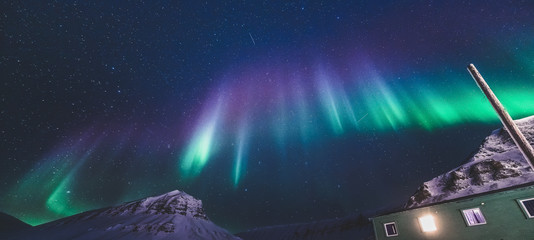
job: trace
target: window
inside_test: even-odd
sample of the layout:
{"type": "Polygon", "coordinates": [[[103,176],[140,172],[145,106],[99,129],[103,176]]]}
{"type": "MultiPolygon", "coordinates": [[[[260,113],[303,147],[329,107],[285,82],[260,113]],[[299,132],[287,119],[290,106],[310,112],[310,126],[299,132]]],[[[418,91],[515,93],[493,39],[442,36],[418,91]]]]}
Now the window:
{"type": "Polygon", "coordinates": [[[387,238],[388,237],[396,236],[398,235],[397,228],[395,222],[391,222],[389,223],[385,223],[384,225],[387,238]]]}
{"type": "Polygon", "coordinates": [[[432,215],[426,215],[422,217],[419,217],[419,223],[423,232],[432,232],[437,230],[437,228],[435,224],[434,219],[432,215]]]}
{"type": "Polygon", "coordinates": [[[462,210],[462,212],[468,226],[472,226],[486,224],[486,221],[480,209],[481,208],[471,208],[473,209],[468,209],[462,210]]]}
{"type": "Polygon", "coordinates": [[[520,202],[526,213],[529,218],[534,218],[534,198],[532,198],[528,199],[520,200],[520,202]]]}

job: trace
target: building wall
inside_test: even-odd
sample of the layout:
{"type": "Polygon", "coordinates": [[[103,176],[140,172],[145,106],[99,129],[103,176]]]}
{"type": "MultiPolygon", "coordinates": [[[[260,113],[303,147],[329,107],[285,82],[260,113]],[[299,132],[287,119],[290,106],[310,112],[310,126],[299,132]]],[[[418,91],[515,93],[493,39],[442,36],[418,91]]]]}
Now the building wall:
{"type": "Polygon", "coordinates": [[[534,186],[527,187],[484,195],[472,198],[449,202],[432,206],[414,209],[381,216],[373,218],[373,222],[376,239],[387,239],[391,240],[410,239],[495,239],[534,239],[534,217],[529,219],[517,200],[534,197],[534,186]],[[485,218],[487,223],[483,225],[467,226],[467,225],[461,210],[479,207],[485,218]],[[427,214],[431,214],[434,218],[437,229],[436,231],[423,233],[418,222],[418,218],[427,214]],[[384,228],[384,223],[395,222],[398,232],[398,236],[391,237],[387,237],[384,228]]]}

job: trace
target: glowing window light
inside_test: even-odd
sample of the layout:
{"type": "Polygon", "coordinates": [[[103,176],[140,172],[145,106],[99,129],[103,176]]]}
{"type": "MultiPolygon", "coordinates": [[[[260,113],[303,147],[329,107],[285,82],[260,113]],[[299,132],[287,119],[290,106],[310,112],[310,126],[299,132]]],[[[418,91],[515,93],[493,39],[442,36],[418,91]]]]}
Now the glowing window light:
{"type": "Polygon", "coordinates": [[[435,224],[434,219],[432,215],[426,215],[422,217],[419,217],[419,221],[421,228],[423,232],[432,232],[437,230],[437,228],[435,224]]]}

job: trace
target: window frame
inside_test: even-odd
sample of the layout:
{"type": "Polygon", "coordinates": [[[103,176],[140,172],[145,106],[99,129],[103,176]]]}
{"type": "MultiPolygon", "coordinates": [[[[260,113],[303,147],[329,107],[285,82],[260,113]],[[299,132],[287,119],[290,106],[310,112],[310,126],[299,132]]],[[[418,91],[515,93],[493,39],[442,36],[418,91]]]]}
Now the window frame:
{"type": "Polygon", "coordinates": [[[528,210],[524,204],[525,201],[534,201],[534,197],[530,198],[522,199],[519,199],[517,200],[519,204],[524,212],[526,217],[529,219],[530,219],[534,218],[534,211],[531,216],[531,214],[528,210]]]}
{"type": "Polygon", "coordinates": [[[486,218],[480,208],[481,207],[475,207],[473,208],[461,209],[461,212],[464,218],[466,225],[469,227],[483,225],[487,224],[487,222],[486,218]],[[466,214],[466,211],[472,210],[476,210],[474,209],[478,209],[478,210],[482,216],[484,221],[483,223],[476,223],[472,224],[470,223],[466,214]]]}
{"type": "Polygon", "coordinates": [[[392,237],[397,236],[399,235],[397,226],[395,221],[391,222],[385,223],[382,225],[384,225],[384,229],[386,234],[386,237],[392,237]],[[387,225],[391,225],[391,224],[393,225],[396,233],[394,234],[390,234],[392,235],[388,234],[388,232],[387,225]]]}

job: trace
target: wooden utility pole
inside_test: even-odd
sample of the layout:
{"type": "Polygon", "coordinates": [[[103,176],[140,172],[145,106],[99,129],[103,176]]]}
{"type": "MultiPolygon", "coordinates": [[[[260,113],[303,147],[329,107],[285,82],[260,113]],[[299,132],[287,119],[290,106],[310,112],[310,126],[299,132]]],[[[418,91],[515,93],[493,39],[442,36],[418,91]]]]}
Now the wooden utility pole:
{"type": "Polygon", "coordinates": [[[472,63],[468,66],[468,70],[479,87],[486,96],[497,113],[501,121],[505,128],[508,132],[511,137],[520,150],[530,166],[533,171],[534,169],[534,150],[520,131],[508,113],[492,91],[481,75],[472,63]]]}

